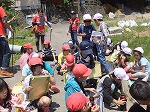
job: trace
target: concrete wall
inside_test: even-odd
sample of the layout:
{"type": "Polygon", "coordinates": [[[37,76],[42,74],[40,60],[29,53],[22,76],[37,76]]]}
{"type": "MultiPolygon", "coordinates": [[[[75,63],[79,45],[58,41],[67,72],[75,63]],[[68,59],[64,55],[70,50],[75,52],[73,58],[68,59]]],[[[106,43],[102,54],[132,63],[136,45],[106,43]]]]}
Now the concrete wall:
{"type": "Polygon", "coordinates": [[[16,0],[15,3],[16,8],[14,9],[19,10],[31,9],[35,9],[39,7],[41,3],[40,4],[40,0],[16,0]]]}

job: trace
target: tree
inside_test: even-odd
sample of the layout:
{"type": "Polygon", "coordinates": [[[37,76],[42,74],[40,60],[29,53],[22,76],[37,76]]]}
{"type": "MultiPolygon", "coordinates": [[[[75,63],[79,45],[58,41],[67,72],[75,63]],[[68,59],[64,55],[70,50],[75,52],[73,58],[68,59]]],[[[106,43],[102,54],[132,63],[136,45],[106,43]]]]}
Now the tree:
{"type": "Polygon", "coordinates": [[[5,9],[8,19],[8,20],[14,16],[13,10],[15,9],[13,8],[12,8],[14,4],[14,1],[10,0],[1,0],[3,8],[5,9]]]}

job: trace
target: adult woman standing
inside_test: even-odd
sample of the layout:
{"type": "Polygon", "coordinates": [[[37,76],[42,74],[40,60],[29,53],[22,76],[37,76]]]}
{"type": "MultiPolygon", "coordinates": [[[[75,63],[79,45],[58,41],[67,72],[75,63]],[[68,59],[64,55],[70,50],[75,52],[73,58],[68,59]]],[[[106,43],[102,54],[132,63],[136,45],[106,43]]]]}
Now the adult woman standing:
{"type": "Polygon", "coordinates": [[[40,8],[36,11],[38,11],[38,14],[34,16],[32,20],[32,24],[34,28],[35,38],[36,36],[36,42],[37,52],[39,52],[40,51],[39,46],[39,41],[41,37],[41,44],[43,48],[44,39],[45,35],[45,21],[50,28],[52,26],[48,23],[46,18],[43,14],[43,10],[40,8]]]}

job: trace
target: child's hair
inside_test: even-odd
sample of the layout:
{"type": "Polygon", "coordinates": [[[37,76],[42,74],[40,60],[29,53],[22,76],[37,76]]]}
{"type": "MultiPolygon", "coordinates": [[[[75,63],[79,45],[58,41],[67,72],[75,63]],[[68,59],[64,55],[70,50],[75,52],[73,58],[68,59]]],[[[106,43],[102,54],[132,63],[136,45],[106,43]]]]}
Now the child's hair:
{"type": "Polygon", "coordinates": [[[142,56],[144,55],[140,52],[136,50],[133,50],[133,53],[136,52],[141,56],[142,56]]]}
{"type": "Polygon", "coordinates": [[[150,101],[150,87],[148,83],[144,81],[136,81],[138,82],[134,82],[131,86],[129,91],[131,95],[135,100],[139,100],[150,101]]]}
{"type": "Polygon", "coordinates": [[[41,66],[43,69],[43,65],[39,64],[35,65],[32,65],[30,68],[32,72],[34,72],[36,67],[39,66],[41,66]]]}
{"type": "Polygon", "coordinates": [[[40,12],[43,13],[43,11],[40,7],[38,10],[37,8],[37,12],[40,13],[40,12]]]}
{"type": "Polygon", "coordinates": [[[7,91],[7,95],[5,99],[4,98],[4,103],[9,100],[11,99],[11,95],[10,90],[7,83],[1,78],[0,79],[0,92],[2,92],[6,87],[7,91]]]}
{"type": "MultiPolygon", "coordinates": [[[[49,45],[48,43],[48,49],[52,48],[51,47],[50,43],[49,45]]],[[[45,48],[45,45],[44,46],[45,48]]]]}

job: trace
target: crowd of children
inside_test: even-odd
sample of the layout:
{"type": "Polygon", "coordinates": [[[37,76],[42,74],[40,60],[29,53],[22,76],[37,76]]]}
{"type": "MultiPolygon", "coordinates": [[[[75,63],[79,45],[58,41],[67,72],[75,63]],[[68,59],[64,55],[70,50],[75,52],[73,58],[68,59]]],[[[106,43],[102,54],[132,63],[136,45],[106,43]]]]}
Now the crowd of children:
{"type": "MultiPolygon", "coordinates": [[[[17,95],[17,102],[21,102],[27,99],[28,94],[34,89],[30,84],[31,77],[36,76],[42,77],[43,76],[49,76],[49,90],[36,99],[31,100],[24,111],[27,112],[50,112],[50,108],[52,100],[51,97],[51,90],[55,93],[59,93],[60,91],[56,85],[56,81],[54,77],[54,71],[50,65],[47,61],[52,61],[57,65],[56,69],[60,75],[64,75],[64,87],[65,93],[64,98],[68,112],[103,112],[104,105],[106,107],[113,108],[117,106],[119,108],[127,103],[126,98],[120,98],[122,94],[125,94],[123,90],[122,80],[131,80],[136,78],[141,81],[136,81],[131,85],[130,92],[134,99],[141,104],[144,104],[148,106],[147,111],[138,105],[133,105],[129,111],[130,112],[135,112],[136,107],[141,109],[141,112],[150,112],[150,94],[149,94],[150,87],[147,82],[150,81],[150,64],[148,60],[143,55],[144,51],[142,47],[136,47],[133,51],[129,47],[127,41],[122,41],[114,45],[109,37],[109,25],[103,21],[103,17],[100,13],[96,13],[93,18],[95,24],[99,27],[97,31],[101,33],[100,38],[94,37],[91,38],[92,32],[97,30],[91,23],[92,19],[90,14],[83,15],[83,22],[85,23],[80,25],[79,20],[76,16],[76,13],[72,10],[71,15],[70,24],[68,33],[70,33],[72,40],[67,42],[63,44],[61,48],[62,52],[57,56],[55,50],[52,48],[49,40],[44,40],[44,33],[45,31],[43,25],[47,20],[46,19],[39,21],[37,17],[32,19],[34,24],[39,26],[39,31],[41,27],[43,32],[35,32],[37,41],[36,44],[38,53],[33,51],[33,47],[30,43],[23,45],[24,52],[20,58],[20,68],[22,72],[22,79],[23,83],[22,88],[17,95]],[[101,65],[102,75],[103,76],[99,75],[99,77],[93,77],[92,79],[88,79],[91,74],[92,74],[92,70],[95,66],[95,61],[99,61],[101,65]],[[39,53],[39,39],[40,35],[42,39],[43,48],[41,53],[39,53]],[[110,69],[110,65],[106,60],[106,56],[109,56],[109,60],[114,66],[114,70],[110,69]],[[79,44],[77,36],[82,36],[82,42],[79,44]],[[132,64],[130,58],[133,53],[135,61],[132,64]],[[95,42],[93,38],[99,39],[95,42]],[[94,85],[96,82],[96,87],[91,85],[94,85]],[[141,88],[143,84],[145,87],[141,88]],[[143,94],[147,91],[146,95],[143,94]],[[89,80],[90,82],[90,87],[89,84],[89,80]],[[117,91],[120,90],[120,92],[117,91]]],[[[0,78],[0,110],[7,110],[7,112],[10,112],[12,107],[11,98],[11,90],[3,79],[0,78]]],[[[39,16],[42,14],[42,9],[38,10],[39,16]]],[[[121,111],[127,112],[126,108],[121,111]]],[[[41,17],[45,17],[41,15],[41,17]]]]}

